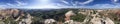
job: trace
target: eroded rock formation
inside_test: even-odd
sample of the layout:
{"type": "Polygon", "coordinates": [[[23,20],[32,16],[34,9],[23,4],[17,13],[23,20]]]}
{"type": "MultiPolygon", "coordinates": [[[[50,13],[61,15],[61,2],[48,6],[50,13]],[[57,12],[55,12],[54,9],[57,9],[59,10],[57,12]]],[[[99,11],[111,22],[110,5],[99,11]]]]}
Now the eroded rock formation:
{"type": "Polygon", "coordinates": [[[68,11],[65,15],[66,18],[65,19],[66,22],[65,23],[70,21],[70,17],[76,14],[73,13],[73,11],[68,11]]]}
{"type": "MultiPolygon", "coordinates": [[[[22,11],[18,9],[3,9],[5,10],[0,10],[0,20],[2,20],[5,24],[10,24],[11,21],[15,22],[13,21],[17,22],[18,21],[22,22],[22,21],[26,23],[27,24],[31,24],[32,20],[30,19],[34,18],[28,13],[25,13],[22,11]],[[6,20],[7,20],[8,21],[6,21],[6,20]],[[8,22],[9,23],[7,23],[7,22],[8,22]],[[5,21],[5,22],[4,22],[4,21],[5,21]]],[[[21,24],[22,24],[22,23],[21,22],[21,24]]]]}

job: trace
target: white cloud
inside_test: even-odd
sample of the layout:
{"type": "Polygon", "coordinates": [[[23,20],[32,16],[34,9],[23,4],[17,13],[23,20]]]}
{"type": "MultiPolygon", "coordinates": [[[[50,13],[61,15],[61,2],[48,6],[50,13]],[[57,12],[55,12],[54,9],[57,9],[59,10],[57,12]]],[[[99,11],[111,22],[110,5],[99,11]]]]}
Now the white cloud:
{"type": "Polygon", "coordinates": [[[64,3],[67,4],[68,4],[70,3],[64,0],[60,0],[64,3]]]}
{"type": "Polygon", "coordinates": [[[116,5],[108,4],[95,4],[97,5],[88,6],[84,6],[82,7],[91,8],[101,9],[110,8],[120,8],[120,4],[116,5]]]}
{"type": "Polygon", "coordinates": [[[60,7],[56,6],[56,3],[52,3],[52,1],[50,0],[35,0],[37,1],[33,4],[28,6],[20,7],[23,8],[35,9],[58,9],[60,7]]]}
{"type": "Polygon", "coordinates": [[[87,4],[94,1],[95,0],[90,0],[83,2],[77,2],[79,1],[72,2],[68,2],[64,0],[61,0],[62,2],[66,4],[70,4],[70,3],[75,6],[77,4],[81,4],[82,5],[87,4]]]}
{"type": "Polygon", "coordinates": [[[120,8],[120,4],[112,5],[114,4],[98,4],[87,6],[87,5],[75,6],[69,6],[62,4],[57,4],[59,7],[64,8],[120,8]]]}
{"type": "Polygon", "coordinates": [[[51,4],[52,2],[52,0],[35,0],[34,4],[37,5],[35,4],[40,5],[51,4]]]}
{"type": "Polygon", "coordinates": [[[60,7],[53,5],[55,4],[48,4],[44,5],[33,5],[21,7],[19,8],[23,8],[34,9],[58,9],[60,7]]]}
{"type": "Polygon", "coordinates": [[[10,3],[6,3],[8,7],[9,6],[14,7],[15,5],[10,3]]]}
{"type": "Polygon", "coordinates": [[[0,5],[0,8],[2,8],[6,6],[7,5],[0,5]]]}
{"type": "Polygon", "coordinates": [[[114,4],[120,4],[119,0],[112,0],[110,1],[114,4]]]}
{"type": "Polygon", "coordinates": [[[120,0],[113,0],[114,2],[118,2],[120,0]]]}
{"type": "Polygon", "coordinates": [[[95,4],[97,5],[93,5],[93,7],[98,8],[114,8],[115,5],[109,4],[95,4]]]}
{"type": "Polygon", "coordinates": [[[19,2],[21,1],[16,1],[17,3],[16,7],[17,6],[27,5],[27,3],[19,2]]]}
{"type": "Polygon", "coordinates": [[[68,6],[60,4],[59,4],[61,8],[93,8],[100,9],[111,8],[120,8],[120,4],[112,5],[114,4],[97,4],[89,6],[84,6],[86,5],[82,6],[68,6]]]}
{"type": "Polygon", "coordinates": [[[0,7],[4,7],[11,8],[23,6],[28,4],[27,3],[19,2],[21,1],[16,1],[16,4],[8,3],[1,5],[0,6],[0,7]]]}
{"type": "Polygon", "coordinates": [[[82,5],[87,4],[91,2],[95,0],[87,0],[89,1],[81,2],[78,4],[84,4],[82,5]]]}

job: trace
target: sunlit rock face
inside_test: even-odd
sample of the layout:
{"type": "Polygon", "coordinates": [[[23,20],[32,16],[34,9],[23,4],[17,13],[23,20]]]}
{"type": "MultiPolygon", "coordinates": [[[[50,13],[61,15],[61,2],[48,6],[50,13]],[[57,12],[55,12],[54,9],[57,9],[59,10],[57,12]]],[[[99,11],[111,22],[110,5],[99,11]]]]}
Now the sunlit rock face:
{"type": "Polygon", "coordinates": [[[92,24],[114,24],[114,23],[110,18],[106,17],[101,18],[99,17],[94,16],[91,20],[92,24]]]}
{"type": "Polygon", "coordinates": [[[11,15],[15,18],[19,16],[16,16],[20,14],[19,12],[21,12],[17,9],[12,9],[11,11],[13,15],[11,15]]]}
{"type": "Polygon", "coordinates": [[[105,19],[107,20],[105,20],[101,18],[95,18],[90,21],[94,24],[114,24],[114,23],[111,19],[107,18],[105,19]]]}
{"type": "Polygon", "coordinates": [[[76,15],[72,12],[74,11],[69,11],[64,15],[66,16],[65,20],[68,21],[70,20],[70,16],[76,15]]]}
{"type": "Polygon", "coordinates": [[[65,13],[65,17],[66,16],[64,24],[81,24],[81,23],[70,19],[70,17],[76,15],[73,11],[69,11],[65,13]]]}
{"type": "Polygon", "coordinates": [[[110,18],[110,12],[111,14],[110,10],[80,10],[80,12],[77,12],[85,15],[87,15],[85,19],[82,23],[83,24],[115,24],[115,21],[114,23],[113,19],[110,18]]]}
{"type": "Polygon", "coordinates": [[[3,9],[3,10],[0,10],[0,20],[2,20],[4,24],[5,23],[5,24],[9,24],[9,23],[6,23],[7,21],[6,20],[8,20],[8,22],[12,21],[17,23],[18,22],[19,24],[24,24],[20,22],[25,22],[25,24],[31,24],[32,20],[31,20],[33,17],[29,13],[26,13],[18,9],[3,9]],[[5,20],[6,22],[4,22],[5,20]]]}
{"type": "Polygon", "coordinates": [[[29,14],[27,14],[26,18],[24,18],[18,23],[21,24],[31,24],[32,23],[32,19],[33,17],[29,14]]]}
{"type": "Polygon", "coordinates": [[[14,17],[19,17],[17,15],[21,14],[18,12],[21,12],[17,9],[3,9],[5,10],[1,10],[0,13],[2,16],[7,17],[11,17],[9,16],[16,18],[14,17]]]}
{"type": "Polygon", "coordinates": [[[46,19],[44,23],[45,24],[54,24],[56,21],[53,19],[46,19]]]}

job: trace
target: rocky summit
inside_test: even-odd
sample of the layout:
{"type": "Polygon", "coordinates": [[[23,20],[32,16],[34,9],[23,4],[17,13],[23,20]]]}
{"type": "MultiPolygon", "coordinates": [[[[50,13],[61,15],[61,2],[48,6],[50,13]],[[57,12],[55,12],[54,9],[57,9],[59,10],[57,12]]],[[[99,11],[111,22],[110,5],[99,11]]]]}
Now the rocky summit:
{"type": "Polygon", "coordinates": [[[51,9],[47,10],[43,9],[0,9],[0,24],[120,24],[120,10],[118,9],[51,9]]]}

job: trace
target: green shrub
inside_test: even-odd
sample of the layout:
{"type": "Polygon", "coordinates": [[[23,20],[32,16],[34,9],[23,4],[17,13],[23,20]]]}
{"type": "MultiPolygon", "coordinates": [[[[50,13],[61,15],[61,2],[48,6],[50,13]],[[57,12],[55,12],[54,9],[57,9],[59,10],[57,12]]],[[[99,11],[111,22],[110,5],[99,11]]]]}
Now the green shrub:
{"type": "Polygon", "coordinates": [[[75,21],[82,22],[84,21],[82,20],[84,20],[86,16],[82,14],[76,14],[76,16],[72,16],[71,19],[75,21]]]}

